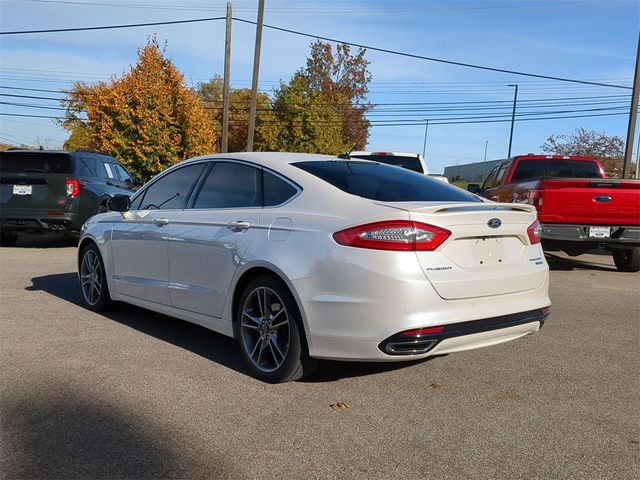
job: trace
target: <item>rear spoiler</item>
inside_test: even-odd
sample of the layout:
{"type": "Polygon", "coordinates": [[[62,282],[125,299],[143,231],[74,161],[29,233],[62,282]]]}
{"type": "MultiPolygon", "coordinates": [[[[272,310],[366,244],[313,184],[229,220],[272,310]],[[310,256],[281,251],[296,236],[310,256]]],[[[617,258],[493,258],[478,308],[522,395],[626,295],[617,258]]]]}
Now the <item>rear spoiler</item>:
{"type": "Polygon", "coordinates": [[[494,211],[500,212],[509,211],[522,212],[529,213],[536,212],[536,208],[531,205],[525,204],[510,204],[502,203],[498,204],[492,203],[484,203],[486,204],[474,205],[459,205],[444,206],[441,208],[433,210],[433,213],[442,213],[465,212],[494,211]]]}

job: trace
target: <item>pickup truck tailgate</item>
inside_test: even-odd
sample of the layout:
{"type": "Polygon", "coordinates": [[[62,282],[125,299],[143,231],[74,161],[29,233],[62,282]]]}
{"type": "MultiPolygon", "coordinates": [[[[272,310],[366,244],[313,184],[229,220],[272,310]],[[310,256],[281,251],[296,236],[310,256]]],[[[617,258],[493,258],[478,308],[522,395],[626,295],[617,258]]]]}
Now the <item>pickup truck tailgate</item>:
{"type": "Polygon", "coordinates": [[[596,225],[640,225],[640,182],[636,181],[605,179],[559,179],[542,181],[540,187],[542,191],[541,199],[542,203],[539,207],[538,217],[542,223],[554,223],[596,225]]]}

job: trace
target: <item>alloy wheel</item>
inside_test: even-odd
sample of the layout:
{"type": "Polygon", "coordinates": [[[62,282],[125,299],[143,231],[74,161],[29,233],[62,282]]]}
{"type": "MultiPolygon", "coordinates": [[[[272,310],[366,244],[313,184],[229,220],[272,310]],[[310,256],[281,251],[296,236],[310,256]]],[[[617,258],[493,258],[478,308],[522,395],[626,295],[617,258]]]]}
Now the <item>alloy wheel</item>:
{"type": "Polygon", "coordinates": [[[82,261],[80,275],[82,290],[85,301],[91,306],[95,305],[99,301],[103,286],[102,279],[102,270],[100,260],[96,252],[91,249],[87,249],[82,261]]]}
{"type": "Polygon", "coordinates": [[[242,346],[253,365],[263,372],[274,372],[283,365],[289,351],[290,329],[290,318],[282,300],[276,292],[270,288],[261,286],[256,288],[249,293],[242,307],[241,328],[241,340],[242,346]]]}

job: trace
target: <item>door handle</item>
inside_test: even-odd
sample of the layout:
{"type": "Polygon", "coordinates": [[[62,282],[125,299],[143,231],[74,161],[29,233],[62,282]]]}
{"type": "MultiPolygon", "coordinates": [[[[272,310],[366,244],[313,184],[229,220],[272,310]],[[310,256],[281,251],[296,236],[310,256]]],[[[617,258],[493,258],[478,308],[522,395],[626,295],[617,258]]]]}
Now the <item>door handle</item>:
{"type": "Polygon", "coordinates": [[[169,219],[167,218],[158,218],[153,220],[153,223],[157,226],[161,227],[166,225],[169,223],[169,219]]]}
{"type": "Polygon", "coordinates": [[[248,222],[244,221],[235,221],[227,223],[227,228],[235,232],[241,232],[247,230],[252,225],[248,222]]]}

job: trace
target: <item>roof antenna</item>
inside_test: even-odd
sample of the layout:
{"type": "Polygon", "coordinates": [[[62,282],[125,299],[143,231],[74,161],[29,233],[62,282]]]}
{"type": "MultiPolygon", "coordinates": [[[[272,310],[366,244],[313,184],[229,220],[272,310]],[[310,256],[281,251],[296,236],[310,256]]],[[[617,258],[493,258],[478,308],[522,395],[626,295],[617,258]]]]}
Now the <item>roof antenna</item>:
{"type": "Polygon", "coordinates": [[[349,160],[351,154],[358,144],[359,143],[367,138],[368,134],[368,129],[360,136],[362,137],[358,138],[349,151],[344,153],[339,154],[337,157],[344,160],[349,160]]]}

